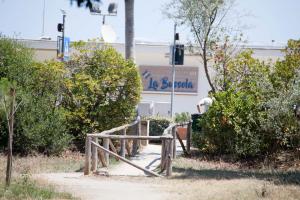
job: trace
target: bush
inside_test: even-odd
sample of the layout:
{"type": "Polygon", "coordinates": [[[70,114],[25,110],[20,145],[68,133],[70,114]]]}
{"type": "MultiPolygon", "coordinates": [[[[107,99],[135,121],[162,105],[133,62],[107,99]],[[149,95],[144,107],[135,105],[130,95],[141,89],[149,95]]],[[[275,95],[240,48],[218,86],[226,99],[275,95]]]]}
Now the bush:
{"type": "Polygon", "coordinates": [[[242,92],[234,92],[230,90],[229,91],[219,92],[215,95],[215,100],[213,104],[205,114],[199,119],[199,125],[202,129],[200,134],[193,134],[193,142],[202,150],[210,153],[231,154],[235,154],[239,156],[253,156],[260,153],[263,142],[260,138],[260,134],[257,133],[257,125],[259,122],[259,117],[260,113],[256,106],[256,101],[246,93],[242,92]]]}
{"type": "Polygon", "coordinates": [[[182,123],[187,122],[191,120],[191,114],[190,116],[189,112],[183,112],[181,113],[175,113],[175,116],[174,121],[177,123],[182,123]]]}
{"type": "MultiPolygon", "coordinates": [[[[66,122],[65,111],[58,103],[61,96],[64,80],[64,68],[62,64],[57,62],[34,63],[32,60],[32,55],[31,51],[18,42],[2,37],[0,40],[0,78],[7,78],[11,81],[15,81],[17,85],[17,100],[21,103],[15,115],[15,124],[13,148],[15,152],[26,154],[33,152],[40,152],[48,154],[58,154],[68,146],[70,139],[66,132],[66,122]]],[[[7,144],[7,123],[2,112],[0,129],[1,130],[0,145],[4,150],[7,144]]]]}
{"type": "Polygon", "coordinates": [[[106,46],[102,47],[92,47],[90,44],[78,43],[74,45],[78,53],[72,56],[71,60],[67,64],[70,76],[66,81],[66,94],[63,102],[66,109],[68,110],[67,115],[69,132],[74,136],[77,147],[82,150],[84,145],[86,133],[99,132],[116,127],[132,121],[136,113],[136,107],[140,99],[141,87],[141,80],[136,65],[131,61],[125,60],[116,50],[111,47],[106,46]]]}
{"type": "Polygon", "coordinates": [[[152,136],[161,136],[166,128],[169,126],[172,121],[172,120],[168,118],[160,117],[156,116],[158,117],[148,117],[147,120],[150,120],[149,135],[152,136]]]}
{"type": "Polygon", "coordinates": [[[251,57],[251,52],[244,52],[231,61],[227,67],[228,71],[227,83],[226,91],[219,91],[214,94],[214,102],[207,112],[200,118],[198,126],[201,127],[201,134],[193,134],[193,143],[203,151],[216,154],[231,154],[240,157],[252,157],[275,153],[281,150],[289,149],[294,150],[300,146],[300,127],[292,109],[293,104],[300,103],[299,78],[299,64],[296,70],[296,60],[300,58],[299,53],[298,56],[292,53],[293,49],[289,48],[289,53],[284,61],[278,61],[273,67],[251,57]],[[284,71],[290,68],[295,73],[291,73],[284,71]]]}

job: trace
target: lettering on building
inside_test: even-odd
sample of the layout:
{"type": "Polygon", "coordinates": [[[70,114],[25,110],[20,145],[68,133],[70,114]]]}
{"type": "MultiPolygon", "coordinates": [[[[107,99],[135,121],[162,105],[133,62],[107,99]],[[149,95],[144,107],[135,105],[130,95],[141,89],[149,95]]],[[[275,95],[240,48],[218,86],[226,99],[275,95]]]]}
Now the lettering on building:
{"type": "MultiPolygon", "coordinates": [[[[172,92],[172,67],[168,66],[141,66],[139,67],[143,85],[143,91],[162,92],[172,92]]],[[[180,67],[176,66],[175,71],[176,73],[174,85],[175,92],[190,93],[197,93],[198,85],[198,67],[180,67]]]]}

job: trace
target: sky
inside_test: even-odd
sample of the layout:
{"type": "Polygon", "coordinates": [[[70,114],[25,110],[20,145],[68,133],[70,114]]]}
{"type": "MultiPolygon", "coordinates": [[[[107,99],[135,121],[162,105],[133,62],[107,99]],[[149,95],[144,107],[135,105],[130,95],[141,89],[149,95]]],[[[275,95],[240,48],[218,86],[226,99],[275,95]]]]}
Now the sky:
{"type": "MultiPolygon", "coordinates": [[[[246,38],[250,45],[271,45],[274,39],[274,44],[283,45],[290,39],[300,39],[300,28],[299,24],[300,14],[300,0],[236,0],[236,4],[235,11],[245,16],[239,20],[248,28],[242,30],[246,38]]],[[[70,37],[71,41],[84,40],[101,37],[101,32],[102,16],[91,15],[88,9],[84,8],[78,8],[76,4],[71,5],[70,0],[45,0],[46,4],[45,15],[45,35],[51,37],[53,41],[62,33],[57,32],[57,23],[62,22],[62,14],[60,9],[67,11],[66,24],[66,36],[70,37]]],[[[42,36],[43,13],[43,4],[44,0],[0,0],[0,33],[12,37],[20,39],[38,39],[42,36]]],[[[173,33],[173,21],[162,14],[163,5],[171,0],[135,0],[135,39],[138,41],[161,42],[171,42],[173,33]]],[[[105,11],[109,2],[118,2],[118,16],[106,18],[106,23],[112,26],[117,35],[117,42],[124,42],[125,35],[124,8],[124,0],[104,0],[102,7],[105,11]]],[[[180,39],[184,42],[189,41],[191,35],[188,28],[184,27],[179,27],[180,39]]]]}

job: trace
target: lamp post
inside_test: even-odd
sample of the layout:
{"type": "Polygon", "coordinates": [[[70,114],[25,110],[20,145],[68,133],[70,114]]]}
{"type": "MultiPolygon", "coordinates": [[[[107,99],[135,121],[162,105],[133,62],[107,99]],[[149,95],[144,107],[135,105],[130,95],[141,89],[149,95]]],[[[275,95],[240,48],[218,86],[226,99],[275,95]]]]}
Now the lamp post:
{"type": "Polygon", "coordinates": [[[61,10],[61,11],[63,15],[63,22],[62,37],[62,61],[64,58],[64,54],[65,44],[64,40],[65,36],[65,24],[66,12],[63,10],[61,10]]]}
{"type": "Polygon", "coordinates": [[[58,57],[62,60],[60,61],[64,61],[64,55],[65,43],[64,39],[65,41],[65,23],[66,13],[65,11],[61,9],[61,11],[63,15],[63,23],[58,23],[57,28],[58,32],[61,32],[62,33],[62,37],[58,36],[57,45],[58,49],[57,54],[58,52],[58,57]],[[61,46],[61,50],[60,48],[61,46]]]}
{"type": "Polygon", "coordinates": [[[174,102],[174,98],[175,82],[175,61],[176,45],[176,40],[179,40],[179,34],[176,33],[177,22],[176,24],[175,22],[174,27],[174,36],[173,40],[172,57],[172,83],[171,100],[171,119],[174,115],[174,108],[173,110],[174,102]]]}

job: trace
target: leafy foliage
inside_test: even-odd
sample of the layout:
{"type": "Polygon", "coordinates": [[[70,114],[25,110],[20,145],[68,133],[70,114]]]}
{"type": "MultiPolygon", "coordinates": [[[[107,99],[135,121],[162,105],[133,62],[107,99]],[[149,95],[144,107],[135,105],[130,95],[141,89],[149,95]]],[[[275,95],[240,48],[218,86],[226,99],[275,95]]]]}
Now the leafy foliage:
{"type": "Polygon", "coordinates": [[[214,94],[214,101],[208,112],[203,115],[198,124],[201,129],[201,134],[194,134],[194,142],[201,150],[212,153],[219,153],[232,154],[241,157],[245,157],[263,155],[276,152],[283,149],[297,149],[300,145],[300,124],[295,117],[292,109],[293,105],[299,103],[300,95],[299,86],[299,69],[297,48],[295,48],[296,41],[290,41],[286,50],[286,55],[285,59],[281,61],[277,61],[274,65],[251,58],[252,51],[247,51],[240,54],[228,63],[228,75],[226,81],[226,90],[218,92],[214,94]]]}
{"type": "Polygon", "coordinates": [[[189,112],[183,112],[181,113],[175,113],[175,117],[174,121],[177,123],[181,123],[186,122],[190,120],[191,120],[191,116],[189,112]]]}
{"type": "Polygon", "coordinates": [[[58,62],[50,61],[51,62],[39,63],[35,63],[31,69],[31,78],[26,83],[25,88],[23,88],[24,93],[23,96],[24,102],[19,115],[17,115],[17,119],[19,122],[19,128],[16,139],[21,145],[15,147],[20,151],[26,152],[37,151],[49,154],[58,154],[67,147],[70,142],[71,138],[67,133],[65,110],[60,104],[60,100],[62,97],[62,91],[64,83],[64,76],[65,72],[63,64],[58,62]],[[22,144],[22,142],[27,141],[22,144]]]}
{"type": "MultiPolygon", "coordinates": [[[[58,97],[61,92],[60,88],[63,82],[63,76],[62,65],[56,62],[40,63],[34,63],[32,57],[32,52],[20,43],[4,37],[0,37],[0,70],[1,78],[5,78],[11,82],[15,82],[18,92],[17,97],[18,101],[23,101],[15,117],[15,130],[14,151],[25,154],[35,151],[51,154],[61,152],[68,145],[70,137],[66,134],[64,112],[62,107],[56,104],[58,97]]],[[[7,138],[8,132],[5,118],[1,114],[1,129],[0,146],[4,149],[7,143],[7,138]]]]}
{"type": "Polygon", "coordinates": [[[206,77],[213,93],[219,89],[212,79],[213,75],[210,73],[214,70],[222,70],[225,76],[227,62],[230,60],[231,56],[236,50],[237,44],[241,42],[242,35],[237,24],[235,24],[233,19],[238,19],[239,17],[233,17],[232,15],[230,20],[228,20],[229,16],[233,14],[234,0],[173,0],[166,5],[166,13],[168,17],[173,19],[178,24],[186,26],[190,29],[193,36],[193,44],[196,43],[198,47],[191,48],[192,51],[196,51],[199,55],[202,61],[206,77]],[[210,61],[218,61],[218,64],[214,64],[210,61]],[[226,18],[228,21],[226,24],[226,18]]]}
{"type": "Polygon", "coordinates": [[[149,131],[149,135],[152,136],[161,136],[166,128],[169,126],[172,121],[171,119],[163,117],[157,116],[155,117],[147,117],[147,120],[150,120],[149,131]]]}
{"type": "Polygon", "coordinates": [[[94,47],[90,44],[85,44],[81,42],[74,45],[78,52],[68,63],[68,68],[70,72],[70,76],[66,81],[66,87],[67,95],[63,102],[68,112],[67,114],[69,130],[76,138],[80,149],[83,147],[85,135],[96,131],[101,131],[119,126],[132,120],[135,113],[136,106],[140,99],[141,85],[139,74],[134,63],[125,59],[111,47],[106,46],[100,48],[94,47]]]}

